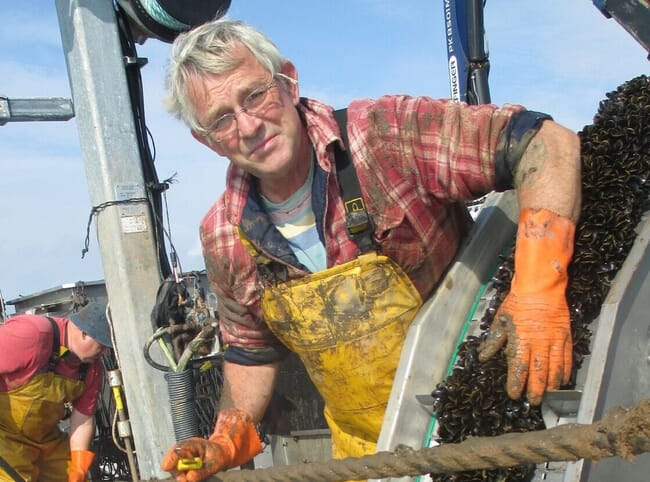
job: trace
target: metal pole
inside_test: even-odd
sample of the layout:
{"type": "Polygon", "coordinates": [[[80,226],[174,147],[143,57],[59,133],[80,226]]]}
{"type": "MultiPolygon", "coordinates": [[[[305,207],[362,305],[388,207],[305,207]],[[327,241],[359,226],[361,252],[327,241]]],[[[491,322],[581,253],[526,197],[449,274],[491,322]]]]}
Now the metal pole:
{"type": "Polygon", "coordinates": [[[147,203],[142,168],[115,12],[112,0],[55,0],[72,93],[87,181],[93,207],[105,206],[98,210],[95,219],[115,337],[116,354],[123,374],[125,392],[141,477],[145,480],[165,475],[159,468],[163,453],[175,442],[171,424],[160,422],[170,420],[166,383],[161,373],[147,364],[142,355],[142,348],[151,334],[150,314],[161,278],[159,259],[156,254],[154,229],[147,203]]]}

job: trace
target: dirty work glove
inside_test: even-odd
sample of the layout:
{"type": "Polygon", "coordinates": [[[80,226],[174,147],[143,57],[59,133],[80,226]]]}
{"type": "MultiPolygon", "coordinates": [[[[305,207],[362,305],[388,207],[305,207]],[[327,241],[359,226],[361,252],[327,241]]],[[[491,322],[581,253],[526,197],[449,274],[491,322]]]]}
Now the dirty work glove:
{"type": "Polygon", "coordinates": [[[575,225],[571,220],[545,209],[523,209],[520,215],[516,242],[514,272],[510,291],[496,314],[486,340],[479,349],[479,360],[484,361],[490,358],[507,342],[505,353],[508,361],[507,394],[513,399],[519,399],[526,384],[528,401],[534,405],[540,405],[545,390],[559,388],[560,384],[569,382],[572,359],[572,343],[569,312],[566,300],[566,290],[568,279],[567,269],[573,252],[575,225]]]}
{"type": "Polygon", "coordinates": [[[93,452],[85,450],[71,450],[71,456],[70,465],[68,478],[68,482],[84,482],[87,480],[86,475],[91,466],[95,456],[93,452]]]}
{"type": "Polygon", "coordinates": [[[242,410],[234,408],[220,412],[212,435],[207,439],[195,437],[176,443],[165,456],[161,464],[162,469],[172,474],[178,482],[193,482],[200,481],[220,471],[241,465],[251,459],[262,451],[262,444],[252,417],[242,410]],[[202,462],[200,469],[178,471],[177,466],[180,459],[192,459],[196,457],[200,458],[202,462]]]}

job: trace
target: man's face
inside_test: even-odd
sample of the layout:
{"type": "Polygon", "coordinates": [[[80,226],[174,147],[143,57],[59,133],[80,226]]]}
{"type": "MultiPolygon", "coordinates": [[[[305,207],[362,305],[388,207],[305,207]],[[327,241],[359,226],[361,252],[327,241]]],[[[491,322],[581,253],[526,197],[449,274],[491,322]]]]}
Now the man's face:
{"type": "MultiPolygon", "coordinates": [[[[195,132],[195,137],[220,155],[226,157],[237,166],[264,181],[278,180],[290,175],[300,160],[302,126],[295,106],[299,100],[297,87],[279,77],[273,78],[246,48],[240,46],[239,51],[242,62],[237,68],[228,73],[208,76],[194,81],[188,90],[199,124],[212,133],[206,136],[195,132]],[[226,133],[211,130],[219,118],[233,114],[228,121],[234,122],[234,128],[226,133]],[[254,114],[243,110],[260,91],[265,101],[254,114]]],[[[287,61],[281,72],[295,79],[295,68],[287,61]]]]}
{"type": "Polygon", "coordinates": [[[97,359],[110,350],[102,345],[85,332],[82,332],[77,346],[75,346],[73,352],[83,363],[89,363],[97,359]]]}

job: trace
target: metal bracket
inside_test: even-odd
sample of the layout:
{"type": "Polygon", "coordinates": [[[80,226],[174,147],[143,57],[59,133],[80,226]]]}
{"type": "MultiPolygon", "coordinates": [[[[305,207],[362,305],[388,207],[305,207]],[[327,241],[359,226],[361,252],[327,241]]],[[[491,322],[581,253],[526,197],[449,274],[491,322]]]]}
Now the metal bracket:
{"type": "Polygon", "coordinates": [[[13,99],[0,95],[0,125],[4,125],[8,122],[51,121],[66,121],[74,117],[74,112],[72,101],[67,98],[33,98],[13,99]]]}

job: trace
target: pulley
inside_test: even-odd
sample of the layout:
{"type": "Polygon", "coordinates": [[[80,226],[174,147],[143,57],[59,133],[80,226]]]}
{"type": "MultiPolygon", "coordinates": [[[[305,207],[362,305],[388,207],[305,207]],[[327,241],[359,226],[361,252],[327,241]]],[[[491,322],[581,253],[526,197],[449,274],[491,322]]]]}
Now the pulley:
{"type": "Polygon", "coordinates": [[[224,16],[230,7],[231,0],[117,0],[118,4],[123,8],[131,21],[134,32],[138,33],[134,36],[136,41],[142,45],[147,38],[156,38],[167,43],[173,42],[177,35],[203,23],[224,16]]]}

